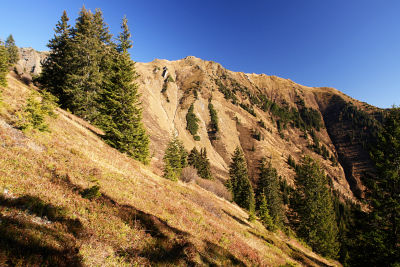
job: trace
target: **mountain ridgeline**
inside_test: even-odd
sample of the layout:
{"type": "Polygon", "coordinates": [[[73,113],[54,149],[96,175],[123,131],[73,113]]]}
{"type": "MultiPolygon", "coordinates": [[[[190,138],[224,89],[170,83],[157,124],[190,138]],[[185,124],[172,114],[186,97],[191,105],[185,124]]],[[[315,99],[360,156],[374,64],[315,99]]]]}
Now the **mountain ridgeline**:
{"type": "MultiPolygon", "coordinates": [[[[50,52],[41,53],[32,50],[28,53],[20,53],[20,60],[13,59],[15,75],[29,85],[31,76],[41,95],[32,94],[28,99],[25,109],[8,117],[24,117],[23,123],[12,118],[9,123],[25,132],[32,128],[42,132],[51,131],[44,118],[54,116],[55,102],[60,106],[57,113],[64,114],[64,108],[80,118],[79,123],[89,129],[109,145],[128,156],[145,164],[152,173],[175,183],[180,180],[188,184],[193,183],[229,201],[234,202],[246,212],[246,221],[233,216],[240,224],[249,226],[257,220],[269,231],[289,235],[294,233],[322,256],[338,260],[345,266],[362,266],[381,263],[390,266],[399,262],[399,171],[389,163],[396,162],[400,157],[396,151],[399,144],[399,109],[383,110],[354,99],[333,88],[304,86],[287,79],[261,74],[250,74],[229,71],[213,61],[207,61],[191,56],[175,61],[157,59],[147,63],[133,63],[128,50],[133,46],[126,18],[122,20],[122,31],[114,42],[98,8],[94,13],[82,7],[75,25],[71,27],[65,11],[56,26],[54,38],[49,41],[50,52]],[[374,255],[374,259],[366,259],[366,252],[374,255]],[[384,225],[384,229],[375,229],[378,224],[384,225]],[[381,212],[382,208],[390,208],[387,213],[381,212]],[[30,64],[32,58],[42,58],[30,64]],[[389,156],[390,162],[385,161],[385,155],[389,156]]],[[[92,182],[92,186],[80,191],[82,197],[90,200],[101,199],[102,203],[118,206],[114,200],[102,197],[100,183],[92,182]]],[[[268,265],[247,255],[244,259],[253,258],[247,262],[231,258],[224,263],[238,265],[268,265]]],[[[202,250],[190,243],[175,243],[177,252],[188,258],[186,249],[202,250]]],[[[179,239],[184,237],[177,229],[168,228],[167,218],[164,227],[179,239]]],[[[301,264],[326,266],[325,262],[299,260],[301,264]]],[[[141,253],[124,251],[137,261],[141,253]]],[[[149,264],[158,262],[146,254],[149,264]]],[[[208,258],[194,261],[205,263],[208,258]]],[[[178,263],[172,259],[168,263],[178,263]]]]}

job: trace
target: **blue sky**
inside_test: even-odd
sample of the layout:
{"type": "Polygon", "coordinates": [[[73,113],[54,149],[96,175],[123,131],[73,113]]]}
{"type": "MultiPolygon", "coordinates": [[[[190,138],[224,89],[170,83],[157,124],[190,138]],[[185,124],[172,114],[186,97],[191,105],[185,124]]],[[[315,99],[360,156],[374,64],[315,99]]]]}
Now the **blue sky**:
{"type": "Polygon", "coordinates": [[[38,50],[46,50],[46,44],[52,36],[54,27],[65,8],[73,24],[83,3],[88,9],[101,8],[112,32],[118,34],[122,17],[127,16],[133,37],[134,47],[131,51],[134,61],[146,62],[159,58],[174,60],[190,55],[218,62],[230,70],[251,73],[262,73],[283,77],[308,86],[325,86],[334,87],[355,98],[383,108],[400,103],[400,0],[258,0],[236,1],[182,0],[124,1],[120,0],[108,1],[84,1],[80,0],[60,1],[24,0],[14,1],[2,0],[0,12],[0,38],[5,39],[11,32],[18,46],[30,46],[38,50]]]}

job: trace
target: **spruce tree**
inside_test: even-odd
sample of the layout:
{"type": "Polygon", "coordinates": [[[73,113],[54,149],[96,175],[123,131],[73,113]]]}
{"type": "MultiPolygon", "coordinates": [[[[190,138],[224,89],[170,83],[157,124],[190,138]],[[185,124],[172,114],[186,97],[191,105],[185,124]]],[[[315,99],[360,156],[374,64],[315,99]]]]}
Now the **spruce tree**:
{"type": "Polygon", "coordinates": [[[210,165],[207,155],[207,153],[206,148],[202,148],[200,154],[200,165],[198,170],[199,176],[205,179],[212,179],[212,177],[210,165]]]}
{"type": "Polygon", "coordinates": [[[142,122],[142,110],[140,106],[138,87],[135,81],[138,76],[134,67],[134,63],[131,59],[127,49],[132,47],[131,35],[129,31],[126,17],[122,22],[122,33],[118,36],[119,43],[112,59],[110,72],[105,75],[103,90],[102,89],[99,111],[101,114],[101,121],[98,123],[105,132],[104,138],[110,145],[144,163],[148,163],[149,159],[149,138],[142,122]]]}
{"type": "Polygon", "coordinates": [[[365,216],[367,218],[363,222],[364,232],[360,234],[359,238],[358,251],[361,251],[359,262],[365,262],[367,258],[370,265],[392,266],[396,266],[400,265],[400,164],[400,108],[393,107],[388,113],[384,121],[383,127],[378,135],[377,143],[373,149],[371,155],[377,170],[377,178],[371,177],[365,182],[369,190],[367,195],[371,208],[371,212],[365,216]]]}
{"type": "Polygon", "coordinates": [[[263,193],[259,196],[260,202],[260,207],[259,205],[258,215],[261,221],[266,228],[271,231],[275,230],[275,228],[276,228],[273,220],[269,213],[269,211],[267,201],[265,196],[263,193]]]}
{"type": "Polygon", "coordinates": [[[19,59],[19,52],[17,46],[15,45],[15,41],[11,33],[6,40],[5,45],[8,55],[8,63],[11,65],[13,65],[17,63],[19,59]]]}
{"type": "Polygon", "coordinates": [[[41,88],[44,88],[58,98],[61,107],[66,107],[66,96],[63,90],[65,87],[65,77],[68,72],[70,62],[67,59],[68,47],[68,43],[70,40],[71,29],[68,23],[69,19],[65,10],[64,10],[60,21],[56,25],[55,29],[55,33],[53,37],[47,45],[50,49],[50,53],[43,65],[41,74],[37,80],[39,83],[41,88]]]}
{"type": "Polygon", "coordinates": [[[336,258],[338,253],[339,245],[337,240],[338,232],[331,193],[329,189],[327,179],[323,171],[317,163],[312,158],[305,156],[297,169],[297,173],[295,181],[296,189],[294,198],[292,201],[293,208],[298,214],[298,224],[297,229],[298,235],[304,239],[315,251],[325,256],[336,258]]]}
{"type": "Polygon", "coordinates": [[[6,76],[8,72],[8,54],[6,49],[4,45],[0,39],[0,86],[7,86],[7,81],[6,76]]]}
{"type": "Polygon", "coordinates": [[[190,152],[188,156],[188,164],[196,169],[198,174],[201,178],[207,179],[211,179],[213,178],[211,173],[210,164],[207,156],[207,152],[205,148],[202,148],[200,152],[194,147],[190,152]]]}
{"type": "MultiPolygon", "coordinates": [[[[104,35],[107,30],[102,22],[99,18],[95,20],[92,12],[83,7],[80,12],[76,22],[75,28],[72,30],[71,39],[68,43],[68,51],[66,58],[68,65],[68,69],[65,76],[65,81],[63,90],[66,99],[64,106],[69,109],[75,114],[88,121],[96,124],[99,117],[99,97],[102,92],[105,72],[109,67],[103,64],[110,64],[110,60],[105,60],[110,50],[104,42],[104,35]]],[[[100,11],[96,11],[97,16],[101,16],[100,11]]]]}
{"type": "Polygon", "coordinates": [[[275,168],[273,168],[271,162],[267,162],[265,158],[263,158],[260,163],[259,170],[259,178],[257,184],[256,197],[257,195],[258,206],[261,210],[262,198],[265,198],[268,205],[269,213],[272,218],[275,225],[280,226],[282,225],[284,218],[283,201],[282,196],[280,192],[280,188],[278,174],[275,168]]]}
{"type": "Polygon", "coordinates": [[[199,119],[196,116],[194,112],[194,104],[191,104],[191,105],[188,110],[186,117],[187,125],[186,129],[192,134],[190,135],[196,136],[199,127],[198,124],[199,119]]]}
{"type": "Polygon", "coordinates": [[[192,166],[197,169],[198,162],[200,161],[200,154],[196,147],[194,147],[190,152],[188,156],[188,163],[191,167],[192,166]]]}
{"type": "Polygon", "coordinates": [[[215,134],[219,131],[218,117],[217,112],[214,107],[212,103],[212,99],[210,97],[208,107],[210,115],[210,129],[214,135],[215,134]]]}
{"type": "Polygon", "coordinates": [[[228,189],[232,192],[234,202],[238,204],[241,207],[246,209],[250,211],[254,210],[254,196],[253,189],[248,177],[247,165],[242,151],[239,147],[236,147],[231,161],[229,170],[230,178],[227,184],[228,189]]]}
{"type": "Polygon", "coordinates": [[[187,167],[187,153],[184,148],[183,143],[175,135],[170,141],[167,146],[163,159],[164,163],[164,177],[171,180],[176,181],[178,180],[181,174],[183,168],[187,167]]]}

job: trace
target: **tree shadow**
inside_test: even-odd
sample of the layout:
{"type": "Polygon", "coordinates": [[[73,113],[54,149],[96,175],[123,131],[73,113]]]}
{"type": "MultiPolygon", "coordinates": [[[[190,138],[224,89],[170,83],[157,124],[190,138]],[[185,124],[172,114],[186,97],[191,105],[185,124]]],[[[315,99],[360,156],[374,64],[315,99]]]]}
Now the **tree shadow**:
{"type": "Polygon", "coordinates": [[[207,241],[206,244],[206,250],[204,254],[200,254],[202,261],[209,266],[246,266],[246,264],[233,255],[233,254],[226,249],[213,243],[207,241]]]}
{"type": "Polygon", "coordinates": [[[63,209],[44,202],[39,198],[27,195],[19,198],[11,199],[1,195],[0,198],[0,210],[7,209],[7,210],[16,209],[16,213],[7,212],[8,215],[0,214],[0,266],[7,266],[82,266],[82,262],[76,242],[75,235],[79,235],[82,230],[82,224],[77,220],[72,220],[67,218],[61,214],[63,209]],[[32,216],[27,216],[29,213],[37,216],[38,220],[33,220],[32,216]],[[67,232],[61,230],[67,228],[67,232]],[[53,225],[56,221],[58,225],[53,225]]]}
{"type": "Polygon", "coordinates": [[[298,261],[307,266],[312,266],[316,264],[317,265],[319,266],[330,267],[334,265],[329,265],[313,257],[306,254],[300,250],[288,243],[286,243],[289,248],[291,249],[290,256],[294,259],[298,261]]]}
{"type": "Polygon", "coordinates": [[[247,231],[247,232],[260,239],[270,244],[275,245],[275,242],[271,239],[265,236],[252,231],[247,231]]]}
{"type": "Polygon", "coordinates": [[[223,209],[222,210],[223,212],[230,217],[239,223],[246,226],[251,228],[251,225],[247,223],[247,222],[232,214],[228,212],[223,209]]]}

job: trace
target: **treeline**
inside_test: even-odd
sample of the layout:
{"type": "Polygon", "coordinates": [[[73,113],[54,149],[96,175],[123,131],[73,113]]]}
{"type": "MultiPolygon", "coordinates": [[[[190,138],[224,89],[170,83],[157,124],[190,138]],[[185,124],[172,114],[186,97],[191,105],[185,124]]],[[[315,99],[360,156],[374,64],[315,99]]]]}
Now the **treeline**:
{"type": "Polygon", "coordinates": [[[215,82],[220,92],[224,94],[224,98],[231,101],[233,104],[238,105],[254,117],[258,117],[255,111],[255,107],[257,107],[265,112],[269,112],[271,116],[276,122],[279,133],[289,125],[300,129],[304,132],[314,129],[318,131],[323,125],[320,113],[315,109],[305,106],[304,99],[297,95],[296,98],[296,107],[291,107],[284,100],[281,104],[274,100],[268,98],[265,94],[259,93],[253,93],[246,87],[240,84],[232,78],[222,75],[220,79],[216,79],[215,82]],[[244,98],[249,100],[250,104],[241,102],[237,96],[239,92],[244,98]]]}
{"type": "Polygon", "coordinates": [[[142,111],[139,100],[138,87],[135,81],[138,76],[128,51],[132,46],[131,35],[128,28],[127,19],[123,18],[121,26],[122,31],[114,41],[104,20],[100,9],[96,9],[94,13],[82,7],[74,27],[69,26],[69,18],[64,10],[60,21],[56,24],[54,37],[49,41],[50,54],[44,63],[42,73],[35,81],[43,90],[47,90],[57,97],[59,105],[102,129],[106,132],[103,137],[107,143],[124,153],[144,163],[149,162],[149,139],[142,123],[142,111]]]}

